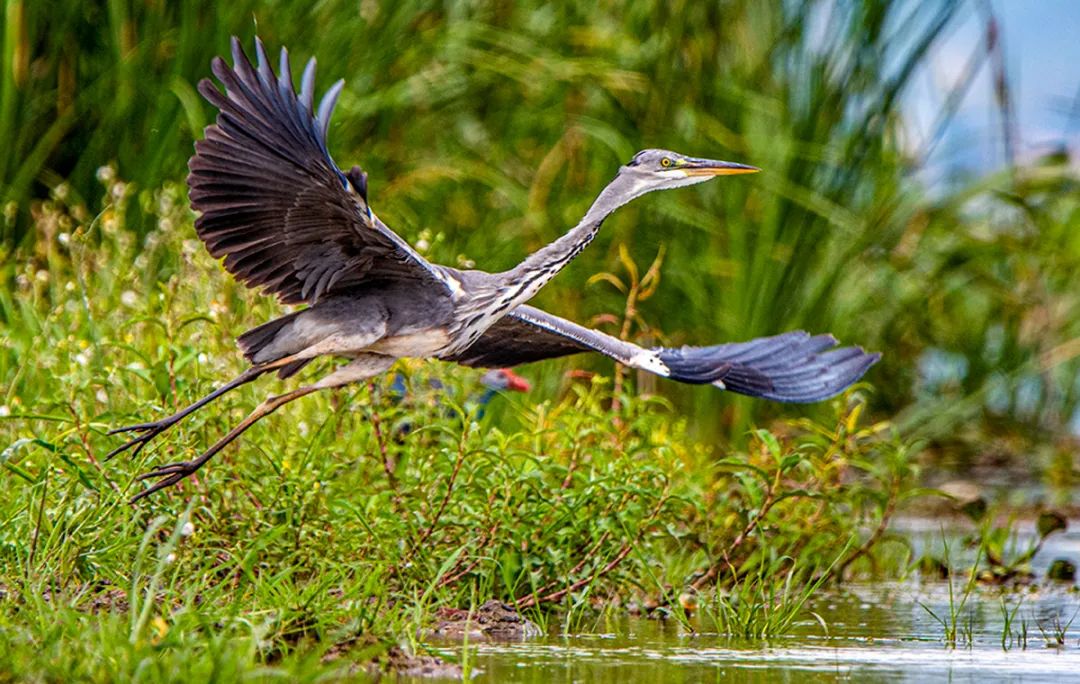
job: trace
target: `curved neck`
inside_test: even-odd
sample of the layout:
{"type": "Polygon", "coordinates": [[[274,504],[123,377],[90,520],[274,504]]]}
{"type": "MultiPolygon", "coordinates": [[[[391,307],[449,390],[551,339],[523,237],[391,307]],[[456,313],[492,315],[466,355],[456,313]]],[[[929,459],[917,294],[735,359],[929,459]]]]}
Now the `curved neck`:
{"type": "Polygon", "coordinates": [[[513,308],[532,298],[538,291],[590,244],[595,237],[603,221],[618,208],[648,191],[645,184],[639,179],[620,172],[601,192],[580,222],[561,237],[529,256],[514,268],[502,274],[507,282],[516,289],[509,300],[513,308]]]}

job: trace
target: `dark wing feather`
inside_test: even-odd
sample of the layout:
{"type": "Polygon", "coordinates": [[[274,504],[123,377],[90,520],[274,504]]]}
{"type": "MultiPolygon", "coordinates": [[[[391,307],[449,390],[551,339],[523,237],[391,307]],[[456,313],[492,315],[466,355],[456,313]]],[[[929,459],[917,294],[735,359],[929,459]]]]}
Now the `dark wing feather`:
{"type": "Polygon", "coordinates": [[[599,352],[627,365],[691,384],[710,384],[742,394],[783,402],[808,403],[823,400],[841,392],[859,379],[881,356],[855,347],[833,349],[838,342],[829,335],[812,335],[799,331],[743,342],[702,347],[662,348],[646,349],[557,317],[530,306],[521,306],[493,325],[475,344],[446,360],[476,367],[504,367],[583,352],[599,352]]]}
{"type": "Polygon", "coordinates": [[[571,338],[549,332],[515,316],[516,310],[492,325],[479,339],[466,349],[446,359],[469,367],[498,368],[508,367],[585,352],[596,350],[571,338]]]}
{"type": "Polygon", "coordinates": [[[373,215],[367,204],[365,174],[354,168],[346,177],[330,158],[326,144],[327,125],[343,84],[340,80],[325,94],[315,113],[313,100],[315,67],[313,58],[305,68],[299,97],[294,89],[286,51],[281,51],[279,76],[274,74],[261,41],[256,40],[257,67],[251,64],[235,38],[232,42],[233,67],[216,57],[211,68],[226,90],[223,94],[207,79],[200,82],[198,91],[220,111],[215,124],[208,127],[189,163],[189,185],[192,207],[202,214],[196,219],[196,231],[214,257],[224,258],[224,267],[246,284],[275,294],[285,303],[313,302],[327,294],[376,279],[420,279],[447,288],[441,272],[425,260],[373,215]]]}

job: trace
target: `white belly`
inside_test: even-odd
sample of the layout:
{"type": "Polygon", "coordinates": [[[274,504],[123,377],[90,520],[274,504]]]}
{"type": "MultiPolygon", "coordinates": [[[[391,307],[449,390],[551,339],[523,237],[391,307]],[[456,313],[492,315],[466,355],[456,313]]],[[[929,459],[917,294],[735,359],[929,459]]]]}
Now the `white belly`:
{"type": "Polygon", "coordinates": [[[421,358],[434,356],[438,352],[446,348],[450,341],[448,334],[445,330],[435,329],[402,334],[381,339],[367,349],[376,353],[397,357],[417,357],[421,358]]]}

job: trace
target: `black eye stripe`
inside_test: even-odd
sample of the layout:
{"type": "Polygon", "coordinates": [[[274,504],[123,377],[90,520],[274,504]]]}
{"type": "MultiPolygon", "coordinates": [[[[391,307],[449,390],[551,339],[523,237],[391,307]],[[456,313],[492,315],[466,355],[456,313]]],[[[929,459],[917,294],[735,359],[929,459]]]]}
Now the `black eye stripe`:
{"type": "Polygon", "coordinates": [[[666,156],[661,150],[645,150],[634,155],[630,161],[626,162],[625,166],[630,167],[644,166],[653,167],[658,165],[665,169],[681,166],[684,162],[681,157],[671,157],[669,152],[666,156]]]}

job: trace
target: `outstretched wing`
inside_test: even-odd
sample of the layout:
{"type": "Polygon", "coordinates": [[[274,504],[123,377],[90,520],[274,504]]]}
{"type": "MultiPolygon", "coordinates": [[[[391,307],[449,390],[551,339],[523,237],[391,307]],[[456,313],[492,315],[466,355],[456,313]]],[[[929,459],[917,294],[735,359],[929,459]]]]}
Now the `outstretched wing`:
{"type": "Polygon", "coordinates": [[[307,62],[299,95],[294,90],[286,49],[281,49],[279,75],[274,74],[262,42],[256,39],[257,68],[252,66],[236,38],[232,39],[233,68],[215,57],[211,70],[224,86],[224,94],[207,78],[199,83],[199,92],[220,111],[215,124],[208,127],[189,163],[189,188],[192,207],[201,213],[195,223],[198,234],[214,257],[224,257],[224,267],[247,285],[275,294],[284,303],[314,302],[326,294],[372,280],[392,278],[425,279],[446,287],[444,276],[376,218],[367,204],[366,176],[357,166],[347,175],[339,170],[327,151],[326,137],[329,119],[344,82],[339,81],[324,95],[316,113],[313,107],[315,60],[307,62]]]}
{"type": "Polygon", "coordinates": [[[858,380],[881,356],[876,353],[867,353],[857,347],[834,348],[838,342],[830,335],[812,335],[799,331],[743,342],[704,347],[660,348],[646,349],[552,315],[530,306],[520,306],[490,327],[476,343],[449,359],[467,366],[503,367],[585,352],[599,352],[629,366],[686,383],[709,384],[742,394],[783,402],[810,403],[836,395],[858,380]]]}

